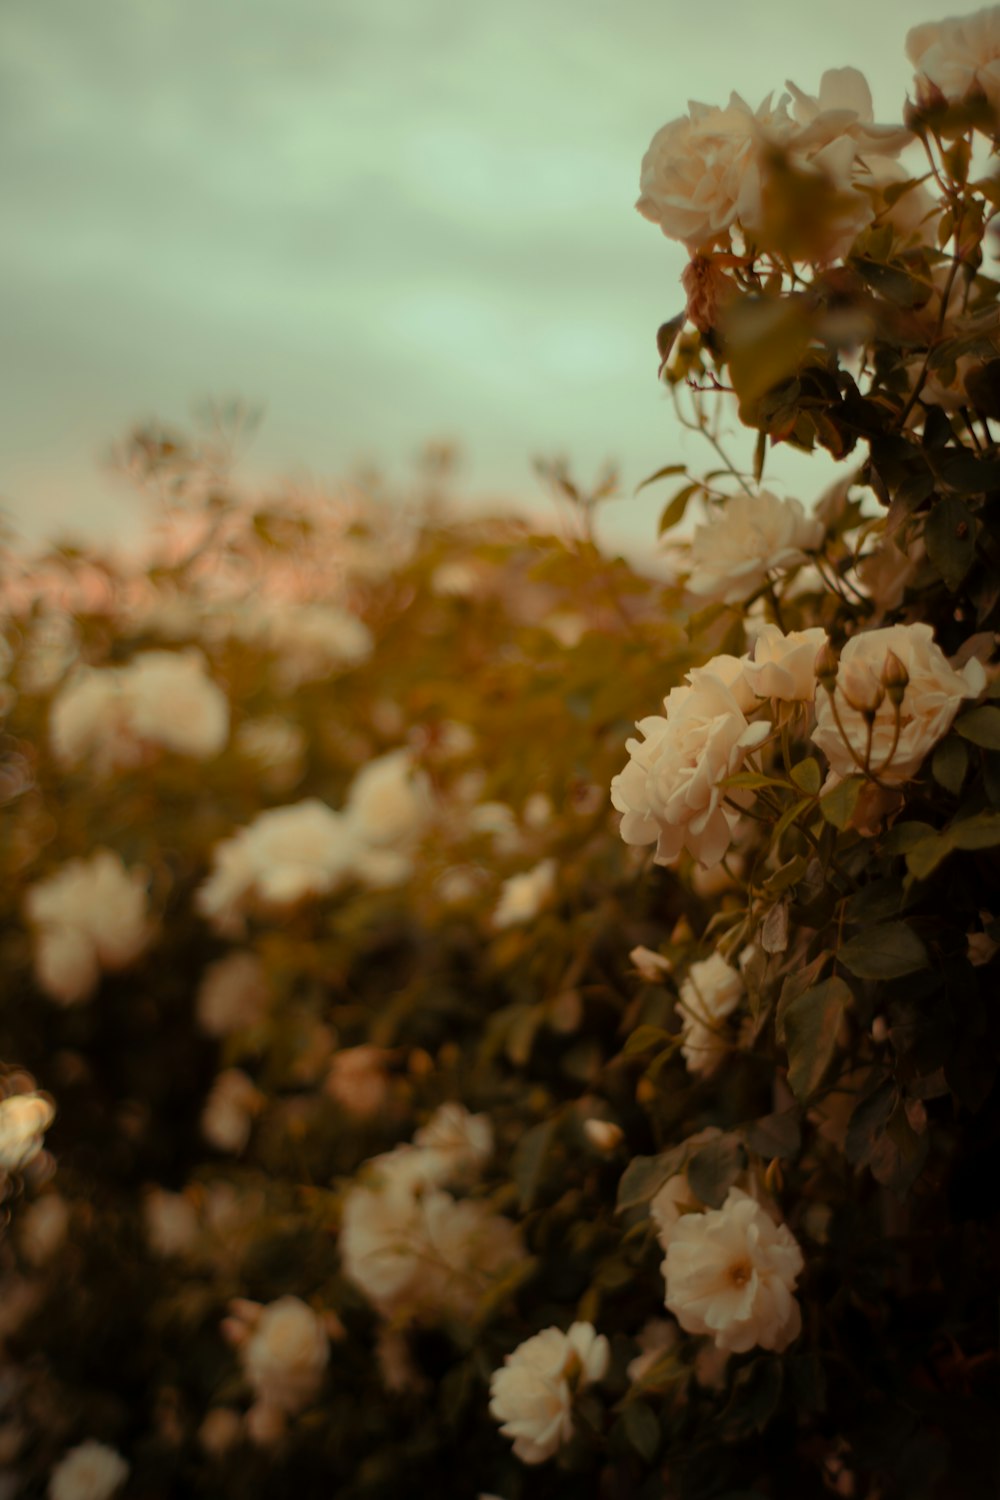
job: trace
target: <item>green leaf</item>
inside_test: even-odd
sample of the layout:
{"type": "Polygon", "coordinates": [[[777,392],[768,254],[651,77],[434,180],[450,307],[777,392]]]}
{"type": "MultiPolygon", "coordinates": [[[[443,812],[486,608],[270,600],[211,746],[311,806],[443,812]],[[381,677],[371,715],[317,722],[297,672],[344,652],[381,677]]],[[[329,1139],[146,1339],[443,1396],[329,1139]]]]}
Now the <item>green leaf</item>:
{"type": "Polygon", "coordinates": [[[782,1360],[773,1356],[755,1358],[752,1363],[739,1369],[734,1379],[730,1400],[722,1416],[724,1430],[729,1438],[745,1437],[755,1430],[762,1431],[777,1410],[780,1402],[783,1382],[782,1360]]]}
{"type": "Polygon", "coordinates": [[[523,1136],[514,1152],[512,1162],[512,1177],[518,1189],[520,1211],[525,1212],[532,1206],[538,1194],[560,1123],[560,1116],[554,1116],[531,1129],[523,1136]]]}
{"type": "Polygon", "coordinates": [[[804,798],[796,801],[788,807],[777,822],[772,836],[775,845],[779,844],[782,837],[789,827],[796,821],[800,814],[812,805],[812,798],[804,798]]]}
{"type": "Polygon", "coordinates": [[[923,943],[914,930],[904,922],[890,922],[869,927],[848,940],[838,951],[837,958],[853,974],[863,979],[886,980],[916,972],[928,966],[928,955],[923,943]]]}
{"type": "MultiPolygon", "coordinates": [[[[690,499],[704,487],[699,483],[692,483],[683,487],[666,506],[660,515],[657,532],[660,537],[682,520],[690,499]]],[[[655,475],[643,483],[650,483],[659,476],[655,475]]]]}
{"type": "Polygon", "coordinates": [[[620,1179],[615,1210],[621,1212],[648,1202],[678,1169],[684,1153],[677,1147],[669,1151],[650,1157],[638,1156],[631,1161],[620,1179]]]}
{"type": "Polygon", "coordinates": [[[801,880],[805,874],[807,867],[807,860],[801,855],[795,855],[783,865],[778,868],[766,882],[763,888],[763,894],[774,899],[782,894],[801,880]]]}
{"type": "Polygon", "coordinates": [[[758,772],[736,772],[722,780],[721,785],[727,789],[756,789],[766,786],[784,787],[786,783],[758,772]]]}
{"type": "Polygon", "coordinates": [[[863,778],[859,776],[851,776],[845,778],[832,789],[821,797],[819,805],[822,813],[827,822],[841,831],[847,828],[853,815],[863,784],[863,778]]]}
{"type": "Polygon", "coordinates": [[[670,1033],[658,1027],[650,1025],[640,1025],[626,1040],[623,1050],[623,1055],[627,1057],[662,1047],[673,1040],[670,1033]]]}
{"type": "Polygon", "coordinates": [[[770,1159],[776,1157],[786,1159],[796,1156],[801,1146],[801,1131],[797,1111],[786,1111],[765,1116],[745,1127],[743,1133],[748,1147],[759,1156],[770,1159]]]}
{"type": "Polygon", "coordinates": [[[881,842],[882,851],[887,855],[892,856],[906,854],[930,836],[936,836],[937,830],[930,824],[916,820],[898,823],[885,835],[881,842]]]}
{"type": "Polygon", "coordinates": [[[968,851],[992,847],[1000,843],[1000,813],[990,810],[955,823],[947,831],[947,836],[952,846],[956,849],[968,851]]]}
{"type": "Polygon", "coordinates": [[[975,556],[976,520],[968,508],[958,497],[948,496],[936,502],[925,524],[923,536],[929,558],[939,572],[949,590],[955,592],[970,569],[975,556]]]}
{"type": "Polygon", "coordinates": [[[990,705],[983,705],[973,709],[956,720],[953,726],[956,732],[965,739],[978,746],[991,750],[1000,750],[1000,708],[990,705]]]}
{"type": "Polygon", "coordinates": [[[811,796],[818,795],[822,782],[822,773],[818,762],[814,757],[810,757],[793,766],[790,773],[792,781],[803,791],[811,796]]]}
{"type": "Polygon", "coordinates": [[[664,478],[679,474],[686,473],[686,464],[670,464],[659,469],[639,483],[633,494],[638,495],[644,488],[664,478]]]}
{"type": "Polygon", "coordinates": [[[937,746],[932,761],[932,773],[936,781],[947,791],[956,796],[959,792],[968,770],[969,756],[966,746],[961,740],[950,735],[937,746]]]}
{"type": "Polygon", "coordinates": [[[717,1138],[697,1150],[687,1163],[687,1180],[696,1197],[711,1208],[719,1208],[725,1200],[730,1188],[746,1166],[746,1154],[742,1143],[736,1134],[727,1134],[717,1138]]]}
{"type": "Polygon", "coordinates": [[[652,1463],[660,1444],[661,1438],[660,1423],[649,1405],[639,1399],[626,1403],[621,1414],[622,1426],[627,1440],[636,1453],[647,1463],[652,1463]]]}
{"type": "Polygon", "coordinates": [[[841,978],[833,976],[794,999],[786,1007],[783,1017],[784,1034],[789,1060],[788,1081],[793,1093],[801,1101],[812,1095],[819,1086],[833,1058],[844,1013],[852,999],[851,990],[841,978]]]}

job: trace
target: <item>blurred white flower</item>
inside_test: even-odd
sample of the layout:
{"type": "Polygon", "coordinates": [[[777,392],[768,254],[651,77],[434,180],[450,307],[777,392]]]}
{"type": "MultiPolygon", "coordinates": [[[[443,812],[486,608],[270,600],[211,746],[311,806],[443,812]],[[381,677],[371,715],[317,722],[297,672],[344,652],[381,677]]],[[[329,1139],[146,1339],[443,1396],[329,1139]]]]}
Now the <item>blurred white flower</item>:
{"type": "Polygon", "coordinates": [[[228,1068],[217,1076],[201,1113],[201,1132],[207,1142],[218,1150],[234,1154],[242,1152],[249,1139],[253,1120],[263,1105],[263,1098],[246,1073],[236,1068],[228,1068]]]}
{"type": "Polygon", "coordinates": [[[655,984],[662,983],[664,976],[670,974],[673,968],[671,961],[662,955],[640,944],[629,952],[630,961],[645,982],[655,984]]]}
{"type": "Polygon", "coordinates": [[[374,647],[372,635],[363,621],[339,607],[323,603],[279,600],[266,609],[252,606],[231,615],[226,622],[228,633],[240,640],[276,653],[276,683],[282,692],[291,693],[306,683],[323,680],[335,673],[355,666],[368,659],[374,647]]]}
{"type": "Polygon", "coordinates": [[[760,1205],[744,1192],[734,1186],[720,1209],[682,1216],[673,1229],[663,1265],[666,1288],[666,1305],[686,1332],[710,1335],[719,1349],[741,1354],[756,1346],[781,1352],[798,1336],[801,1326],[800,1308],[792,1292],[804,1263],[798,1244],[785,1225],[776,1225],[760,1205]]]}
{"type": "Polygon", "coordinates": [[[717,951],[708,958],[692,964],[681,986],[678,1007],[681,1016],[682,1038],[681,1050],[689,1072],[707,1077],[716,1070],[727,1049],[722,1031],[724,1020],[737,1006],[745,990],[741,976],[717,951]]]}
{"type": "Polygon", "coordinates": [[[430,791],[426,775],[415,766],[411,752],[404,748],[389,752],[368,763],[355,777],[348,794],[344,812],[352,827],[364,842],[377,847],[410,845],[424,830],[431,814],[430,791]]]}
{"type": "Polygon", "coordinates": [[[414,1134],[414,1148],[435,1153],[442,1159],[442,1176],[436,1180],[443,1183],[455,1184],[464,1182],[477,1174],[492,1156],[494,1143],[492,1123],[486,1114],[473,1115],[459,1102],[447,1102],[438,1108],[428,1122],[414,1134]]]}
{"type": "Polygon", "coordinates": [[[816,695],[817,725],[812,738],[826,756],[837,779],[853,774],[868,754],[869,728],[863,709],[875,708],[871,731],[870,768],[881,782],[896,786],[916,776],[927,753],[948,732],[964,698],[976,698],[986,686],[986,674],[980,662],[973,656],[960,671],[952,668],[935,642],[930,624],[918,623],[862,632],[849,640],[841,653],[833,704],[825,689],[816,695]],[[896,712],[887,693],[878,697],[889,651],[902,663],[907,679],[899,711],[898,739],[896,729],[896,712]]]}
{"type": "Polygon", "coordinates": [[[25,912],[35,930],[35,968],[39,986],[62,1005],[71,1005],[86,999],[95,988],[102,970],[113,971],[127,967],[145,950],[153,933],[147,915],[145,873],[139,869],[128,871],[118,855],[102,848],[88,859],[73,859],[43,881],[30,887],[25,898],[25,912]]]}
{"type": "Polygon", "coordinates": [[[35,1267],[41,1267],[49,1262],[64,1242],[70,1222],[70,1212],[68,1202],[57,1192],[49,1192],[22,1208],[16,1219],[17,1236],[21,1252],[29,1264],[35,1267]]]}
{"type": "Polygon", "coordinates": [[[183,1255],[193,1248],[199,1237],[199,1227],[197,1211],[191,1199],[185,1193],[176,1193],[154,1186],[146,1190],[143,1202],[143,1218],[146,1240],[154,1254],[164,1257],[183,1255]]]}
{"type": "Polygon", "coordinates": [[[324,1085],[326,1092],[350,1115],[359,1120],[369,1119],[379,1114],[385,1105],[389,1091],[389,1081],[386,1065],[388,1055],[385,1049],[368,1044],[338,1050],[331,1058],[324,1085]]]}
{"type": "Polygon", "coordinates": [[[556,862],[549,858],[542,861],[531,870],[508,878],[502,885],[498,902],[493,914],[493,926],[499,930],[532,921],[553,896],[556,888],[556,862]]]}
{"type": "Polygon", "coordinates": [[[618,1124],[604,1119],[590,1118],[583,1122],[583,1131],[589,1143],[598,1151],[604,1154],[609,1154],[615,1150],[624,1137],[624,1132],[618,1124]]]}
{"type": "Polygon", "coordinates": [[[688,674],[688,684],[673,688],[664,701],[665,716],[649,716],[636,724],[645,740],[628,739],[629,764],[611,781],[611,803],[623,815],[619,833],[627,844],[657,844],[655,862],[667,865],[677,860],[685,847],[703,866],[715,865],[726,855],[739,815],[728,803],[745,804],[750,795],[724,789],[721,783],[740,768],[747,753],[768,737],[769,722],[749,723],[745,715],[756,701],[743,675],[744,662],[721,655],[688,674]]]}
{"type": "Polygon", "coordinates": [[[822,626],[784,634],[776,624],[764,623],[757,634],[752,659],[745,663],[744,676],[758,698],[771,698],[791,702],[811,702],[815,699],[816,681],[814,667],[817,654],[828,638],[822,626]]]}
{"type": "Polygon", "coordinates": [[[503,1436],[513,1439],[513,1452],[524,1464],[538,1464],[550,1458],[573,1437],[572,1403],[574,1392],[602,1379],[609,1365],[610,1350],[607,1338],[598,1334],[591,1323],[575,1322],[566,1333],[553,1326],[529,1338],[507,1355],[503,1366],[490,1377],[490,1414],[500,1423],[503,1436]]]}
{"type": "Polygon", "coordinates": [[[237,1409],[219,1406],[212,1408],[207,1412],[198,1431],[198,1442],[202,1449],[212,1458],[220,1458],[240,1442],[242,1436],[243,1422],[242,1414],[237,1409]]]}
{"type": "Polygon", "coordinates": [[[235,732],[234,743],[237,752],[253,764],[268,789],[278,793],[288,791],[301,778],[307,749],[307,739],[301,728],[291,721],[278,715],[270,715],[244,721],[235,732]]]}
{"type": "Polygon", "coordinates": [[[651,1367],[677,1344],[679,1336],[677,1324],[671,1320],[660,1318],[655,1318],[647,1321],[636,1337],[641,1352],[626,1366],[626,1373],[630,1382],[634,1383],[642,1379],[651,1367]]]}
{"type": "Polygon", "coordinates": [[[733,604],[743,603],[765,583],[772,572],[784,573],[806,561],[806,552],[819,546],[825,531],[821,520],[808,516],[798,499],[782,499],[765,489],[755,494],[736,494],[694,530],[689,545],[689,575],[686,586],[691,592],[707,600],[733,604]]]}
{"type": "Polygon", "coordinates": [[[0,1100],[0,1171],[18,1171],[32,1161],[42,1149],[44,1131],[48,1129],[55,1117],[55,1107],[47,1098],[37,1093],[11,1094],[0,1100]]]}
{"type": "Polygon", "coordinates": [[[933,103],[933,89],[938,89],[949,102],[958,102],[974,87],[980,88],[994,107],[1000,107],[1000,6],[993,5],[965,16],[925,23],[911,28],[906,39],[906,53],[915,68],[918,100],[933,103]]]}
{"type": "Polygon", "coordinates": [[[69,1451],[51,1472],[48,1489],[50,1500],[108,1500],[126,1482],[130,1466],[115,1449],[94,1440],[88,1440],[69,1451]]]}
{"type": "Polygon", "coordinates": [[[208,966],[203,975],[195,1000],[195,1013],[198,1024],[206,1034],[219,1037],[258,1025],[266,1013],[269,991],[264,966],[256,955],[246,950],[229,954],[208,966]]]}
{"type": "Polygon", "coordinates": [[[323,1320],[306,1304],[295,1296],[285,1296],[264,1307],[250,1337],[241,1347],[241,1357],[245,1374],[258,1400],[284,1413],[294,1414],[308,1404],[316,1394],[329,1358],[329,1341],[323,1320]]]}

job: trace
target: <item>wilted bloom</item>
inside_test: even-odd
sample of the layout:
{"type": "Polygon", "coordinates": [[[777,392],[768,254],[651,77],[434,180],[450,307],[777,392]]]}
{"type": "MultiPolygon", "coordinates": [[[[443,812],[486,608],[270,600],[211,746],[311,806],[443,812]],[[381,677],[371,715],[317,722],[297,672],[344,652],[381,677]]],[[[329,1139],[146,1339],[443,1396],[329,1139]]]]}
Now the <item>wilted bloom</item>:
{"type": "Polygon", "coordinates": [[[808,516],[798,499],[783,499],[764,489],[755,494],[734,494],[709,520],[696,527],[690,542],[690,572],[686,588],[704,599],[734,604],[743,602],[762,586],[772,572],[785,572],[806,561],[806,553],[820,546],[825,531],[821,520],[808,516]]]}
{"type": "Polygon", "coordinates": [[[124,969],[140,955],[149,943],[153,931],[147,917],[145,872],[127,869],[118,854],[102,848],[88,859],[71,860],[46,879],[30,887],[25,898],[25,911],[35,931],[35,970],[39,984],[55,1001],[68,1006],[86,999],[96,987],[101,972],[124,969]]]}
{"type": "Polygon", "coordinates": [[[504,1366],[492,1375],[490,1413],[500,1424],[503,1435],[513,1440],[513,1453],[526,1464],[542,1463],[573,1437],[572,1401],[574,1392],[603,1378],[609,1364],[610,1352],[607,1338],[598,1334],[591,1323],[577,1322],[565,1333],[553,1326],[526,1340],[505,1358],[504,1366]]]}
{"type": "Polygon", "coordinates": [[[265,1015],[269,994],[265,970],[259,958],[251,952],[243,951],[229,954],[209,966],[205,971],[196,996],[195,1012],[199,1027],[209,1035],[220,1037],[257,1025],[265,1015]]]}
{"type": "Polygon", "coordinates": [[[740,791],[729,792],[720,784],[740,769],[748,752],[760,744],[771,730],[768,722],[749,723],[746,715],[755,701],[743,675],[743,662],[722,655],[688,674],[688,685],[673,688],[664,701],[665,716],[651,716],[637,722],[644,741],[631,739],[625,743],[631,760],[611,782],[611,803],[623,816],[620,831],[625,843],[641,845],[656,842],[656,863],[671,864],[685,848],[704,866],[716,865],[728,850],[739,813],[729,804],[743,801],[740,791]]]}
{"type": "Polygon", "coordinates": [[[0,1100],[0,1171],[18,1171],[32,1161],[42,1149],[43,1136],[55,1117],[55,1106],[41,1094],[30,1092],[21,1094],[14,1094],[0,1100]]]}
{"type": "Polygon", "coordinates": [[[88,1440],[69,1451],[56,1466],[50,1476],[48,1490],[50,1500],[108,1500],[126,1482],[130,1466],[115,1449],[94,1440],[88,1440]]]}
{"type": "Polygon", "coordinates": [[[551,898],[555,890],[556,880],[556,862],[550,858],[542,861],[530,871],[510,877],[503,884],[498,902],[493,915],[493,924],[498,930],[532,921],[551,898]]]}
{"type": "Polygon", "coordinates": [[[241,1357],[246,1376],[258,1400],[284,1413],[292,1414],[300,1410],[312,1400],[318,1390],[329,1356],[329,1342],[323,1320],[309,1307],[295,1296],[284,1296],[263,1309],[250,1337],[241,1345],[241,1357]]]}
{"type": "Polygon", "coordinates": [[[710,1335],[718,1348],[739,1354],[757,1346],[781,1353],[799,1334],[801,1326],[800,1308],[792,1293],[804,1262],[798,1244],[785,1225],[776,1225],[761,1206],[744,1192],[734,1186],[720,1209],[682,1216],[672,1231],[663,1267],[666,1284],[666,1304],[686,1332],[710,1335]]]}
{"type": "Polygon", "coordinates": [[[895,786],[915,777],[927,753],[949,730],[963,699],[978,696],[987,684],[982,664],[972,657],[960,671],[952,668],[934,641],[932,628],[923,622],[863,632],[849,639],[842,652],[834,697],[822,692],[817,699],[817,726],[812,737],[827,758],[836,777],[851,776],[866,757],[871,732],[870,769],[882,781],[895,786]],[[888,699],[881,680],[891,651],[908,678],[899,708],[888,699]]]}

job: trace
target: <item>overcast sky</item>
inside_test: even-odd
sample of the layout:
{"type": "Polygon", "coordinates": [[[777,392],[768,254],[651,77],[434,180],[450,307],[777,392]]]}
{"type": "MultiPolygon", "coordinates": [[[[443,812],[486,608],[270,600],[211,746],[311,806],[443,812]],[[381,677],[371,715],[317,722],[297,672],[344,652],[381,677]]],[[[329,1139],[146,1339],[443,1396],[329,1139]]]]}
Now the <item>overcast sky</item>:
{"type": "Polygon", "coordinates": [[[878,119],[897,119],[911,74],[902,47],[908,26],[942,13],[922,0],[717,0],[712,4],[673,0],[503,0],[2,0],[0,7],[0,175],[5,223],[0,252],[5,314],[0,443],[0,497],[26,533],[127,527],[135,511],[101,467],[102,453],[137,419],[183,422],[198,399],[238,395],[263,405],[267,416],[247,460],[250,471],[332,476],[366,459],[399,474],[425,439],[459,440],[472,492],[539,495],[531,458],[565,452],[584,476],[615,458],[628,484],[682,454],[656,374],[655,327],[682,305],[677,282],[684,256],[634,211],[640,159],[654,131],[696,98],[716,104],[734,87],[754,104],[788,78],[814,92],[824,67],[860,64],[872,83],[878,119]]]}

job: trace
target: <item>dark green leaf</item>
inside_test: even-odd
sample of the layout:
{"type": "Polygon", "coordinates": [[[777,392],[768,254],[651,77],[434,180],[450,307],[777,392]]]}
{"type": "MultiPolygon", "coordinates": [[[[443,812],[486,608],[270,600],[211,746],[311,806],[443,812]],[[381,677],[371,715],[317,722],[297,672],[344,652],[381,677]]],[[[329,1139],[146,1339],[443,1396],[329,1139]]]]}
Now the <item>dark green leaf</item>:
{"type": "Polygon", "coordinates": [[[929,558],[939,572],[949,590],[956,591],[968,572],[975,557],[976,533],[976,520],[962,501],[956,497],[948,496],[938,501],[933,507],[925,524],[923,536],[929,558]]]}
{"type": "Polygon", "coordinates": [[[847,828],[853,815],[863,783],[863,778],[859,776],[848,776],[820,798],[820,809],[826,821],[836,828],[842,831],[847,828]]]}
{"type": "Polygon", "coordinates": [[[730,1188],[746,1166],[746,1154],[738,1135],[728,1134],[719,1137],[697,1150],[687,1163],[687,1180],[696,1197],[711,1208],[718,1208],[724,1202],[730,1188]]]}
{"type": "Polygon", "coordinates": [[[924,944],[913,929],[904,922],[891,922],[870,927],[857,934],[842,946],[838,952],[838,960],[856,976],[865,979],[890,979],[912,973],[927,967],[928,957],[924,944]]]}
{"type": "Polygon", "coordinates": [[[783,1027],[789,1062],[788,1082],[797,1099],[803,1100],[812,1095],[819,1086],[835,1053],[838,1036],[845,1011],[852,999],[851,990],[841,978],[833,976],[792,1000],[783,1011],[783,1027]]]}
{"type": "Polygon", "coordinates": [[[731,1397],[722,1418],[725,1432],[732,1437],[748,1436],[753,1430],[762,1431],[777,1410],[781,1397],[783,1379],[782,1360],[773,1356],[763,1356],[738,1370],[733,1383],[731,1397]]]}
{"type": "Polygon", "coordinates": [[[981,705],[964,714],[955,721],[954,730],[965,739],[983,748],[991,750],[1000,750],[1000,708],[990,705],[981,705]]]}
{"type": "Polygon", "coordinates": [[[662,1047],[672,1040],[670,1033],[660,1028],[649,1025],[640,1025],[626,1040],[623,1050],[623,1056],[630,1056],[662,1047]]]}
{"type": "Polygon", "coordinates": [[[651,1157],[637,1157],[632,1160],[620,1179],[616,1206],[618,1212],[647,1203],[678,1169],[683,1158],[681,1149],[676,1148],[651,1157]]]}
{"type": "Polygon", "coordinates": [[[937,830],[931,824],[914,820],[895,824],[881,841],[882,850],[885,854],[893,856],[907,853],[927,838],[936,834],[937,830]]]}
{"type": "Polygon", "coordinates": [[[527,1211],[533,1204],[540,1188],[559,1126],[560,1120],[557,1115],[529,1130],[521,1139],[513,1154],[512,1167],[512,1176],[519,1192],[519,1206],[522,1212],[527,1211]]]}
{"type": "Polygon", "coordinates": [[[627,1440],[636,1453],[647,1463],[652,1462],[659,1447],[661,1438],[660,1424],[653,1411],[644,1401],[636,1400],[627,1403],[622,1411],[622,1424],[627,1440]]]}
{"type": "Polygon", "coordinates": [[[968,769],[969,757],[967,747],[960,739],[950,736],[937,745],[932,762],[932,773],[938,784],[955,796],[959,793],[968,769]]]}
{"type": "Polygon", "coordinates": [[[790,773],[792,781],[804,792],[812,796],[818,795],[822,781],[822,773],[819,764],[815,758],[810,757],[793,766],[790,773]]]}
{"type": "Polygon", "coordinates": [[[791,1158],[798,1154],[801,1144],[801,1131],[797,1111],[787,1111],[766,1116],[744,1127],[744,1137],[749,1148],[762,1158],[791,1158]]]}

